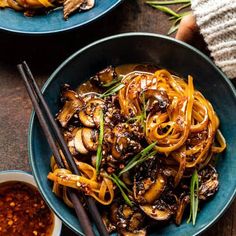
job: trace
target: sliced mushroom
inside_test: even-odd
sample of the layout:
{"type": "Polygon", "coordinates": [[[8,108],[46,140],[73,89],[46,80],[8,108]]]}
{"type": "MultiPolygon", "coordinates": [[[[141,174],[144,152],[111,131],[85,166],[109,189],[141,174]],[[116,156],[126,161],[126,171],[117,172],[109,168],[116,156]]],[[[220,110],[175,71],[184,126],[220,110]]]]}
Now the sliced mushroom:
{"type": "Polygon", "coordinates": [[[88,10],[94,7],[95,3],[95,0],[88,0],[86,1],[81,5],[80,9],[83,10],[88,10]]]}
{"type": "Polygon", "coordinates": [[[170,102],[167,93],[164,91],[159,91],[155,89],[148,89],[143,92],[145,97],[145,100],[147,100],[147,111],[159,111],[165,109],[169,106],[170,102]]]}
{"type": "Polygon", "coordinates": [[[74,139],[72,140],[70,140],[67,144],[68,147],[70,152],[71,152],[72,155],[77,155],[78,153],[75,147],[75,144],[74,139]]]}
{"type": "Polygon", "coordinates": [[[176,224],[179,225],[180,225],[182,220],[183,214],[187,205],[189,204],[190,200],[189,196],[188,195],[184,197],[181,200],[176,213],[175,220],[176,224]]]}
{"type": "Polygon", "coordinates": [[[131,207],[125,204],[121,204],[117,202],[113,204],[112,203],[110,218],[112,223],[115,224],[116,227],[119,235],[140,235],[135,233],[141,233],[143,229],[144,231],[146,230],[142,228],[145,220],[145,216],[141,210],[135,206],[131,207]]]}
{"type": "Polygon", "coordinates": [[[151,178],[149,177],[140,181],[134,180],[134,188],[133,186],[134,192],[134,196],[137,202],[143,203],[147,203],[151,204],[152,203],[157,199],[158,199],[164,190],[166,185],[166,179],[163,175],[159,174],[158,174],[155,180],[151,180],[151,178]],[[142,191],[139,190],[142,189],[142,191]]]}
{"type": "Polygon", "coordinates": [[[144,195],[144,199],[145,199],[147,203],[152,203],[157,199],[158,199],[164,190],[166,185],[166,179],[160,174],[159,173],[155,182],[154,182],[148,190],[149,191],[146,191],[144,195]]]}
{"type": "Polygon", "coordinates": [[[97,128],[98,126],[99,128],[100,122],[100,117],[102,109],[102,106],[97,106],[94,111],[93,116],[93,120],[97,128]]]}
{"type": "Polygon", "coordinates": [[[62,99],[67,100],[75,100],[79,99],[82,100],[76,92],[70,89],[64,89],[62,92],[62,99]]]}
{"type": "Polygon", "coordinates": [[[134,177],[134,184],[133,189],[134,193],[134,197],[137,202],[143,204],[141,205],[151,204],[155,201],[159,199],[164,190],[165,190],[167,183],[166,177],[162,172],[161,166],[159,166],[158,159],[154,157],[155,158],[150,158],[150,159],[143,163],[143,165],[139,168],[134,177]]]}
{"type": "Polygon", "coordinates": [[[79,153],[84,154],[88,154],[88,150],[85,147],[82,140],[82,130],[80,127],[77,132],[74,139],[75,148],[79,153]]]}
{"type": "Polygon", "coordinates": [[[64,14],[64,19],[68,19],[68,16],[76,10],[80,8],[85,1],[86,0],[65,0],[64,2],[64,6],[63,10],[64,14]]]}
{"type": "Polygon", "coordinates": [[[82,140],[84,145],[86,149],[91,151],[95,151],[97,150],[98,142],[98,132],[96,130],[88,128],[82,128],[82,140]]]}
{"type": "Polygon", "coordinates": [[[79,116],[81,123],[87,127],[91,127],[91,128],[95,126],[99,127],[100,121],[100,112],[103,106],[104,106],[104,102],[102,99],[96,98],[91,98],[87,103],[85,108],[79,112],[79,116]]]}
{"type": "Polygon", "coordinates": [[[93,116],[94,114],[94,110],[95,110],[97,106],[103,106],[104,104],[104,100],[97,98],[92,98],[87,102],[86,107],[86,113],[89,115],[93,116]]]}
{"type": "Polygon", "coordinates": [[[92,128],[93,127],[95,127],[95,122],[94,124],[93,118],[85,113],[85,110],[81,110],[79,113],[79,118],[81,122],[84,126],[92,128]]]}
{"type": "Polygon", "coordinates": [[[59,113],[57,117],[57,119],[60,123],[62,127],[66,127],[66,126],[70,120],[74,115],[81,107],[82,105],[82,103],[79,99],[77,100],[66,101],[62,109],[59,113]]]}
{"type": "Polygon", "coordinates": [[[219,184],[218,175],[217,171],[216,170],[213,166],[209,165],[203,169],[198,173],[199,179],[199,199],[204,200],[208,199],[211,196],[215,194],[218,189],[219,184]]]}
{"type": "Polygon", "coordinates": [[[95,84],[102,85],[109,84],[118,77],[117,76],[117,75],[115,71],[115,68],[111,66],[108,67],[98,73],[93,77],[92,76],[91,81],[97,83],[95,84]]]}
{"type": "Polygon", "coordinates": [[[146,214],[151,218],[156,219],[154,220],[162,221],[167,220],[171,217],[172,213],[168,208],[160,209],[156,208],[156,206],[148,205],[140,205],[140,207],[143,211],[146,214]]]}

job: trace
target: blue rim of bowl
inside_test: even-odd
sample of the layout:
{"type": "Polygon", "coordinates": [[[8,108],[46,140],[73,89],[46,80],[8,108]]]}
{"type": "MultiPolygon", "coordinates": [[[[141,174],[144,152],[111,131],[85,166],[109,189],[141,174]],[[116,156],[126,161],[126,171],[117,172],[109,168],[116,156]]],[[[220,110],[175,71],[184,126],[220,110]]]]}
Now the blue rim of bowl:
{"type": "Polygon", "coordinates": [[[33,35],[42,35],[55,34],[63,32],[67,32],[73,30],[77,28],[82,27],[95,21],[101,18],[107,13],[118,6],[123,0],[117,0],[117,2],[107,9],[95,17],[91,19],[76,25],[63,29],[56,30],[50,31],[32,32],[31,32],[20,30],[9,29],[4,27],[0,26],[0,30],[5,31],[12,33],[20,34],[33,35]]]}
{"type": "Polygon", "coordinates": [[[0,171],[0,176],[1,174],[10,173],[20,173],[25,174],[32,177],[34,176],[29,172],[24,171],[20,170],[16,170],[12,169],[14,170],[6,170],[0,171]]]}
{"type": "MultiPolygon", "coordinates": [[[[44,93],[46,89],[52,81],[56,74],[67,64],[79,54],[94,46],[107,41],[119,38],[127,37],[146,36],[157,38],[160,38],[171,41],[176,44],[180,44],[181,46],[186,47],[193,51],[203,58],[222,76],[236,98],[236,90],[230,80],[226,76],[207,56],[197,49],[192,46],[188,44],[170,37],[158,34],[142,32],[132,32],[130,33],[126,33],[110,36],[96,41],[86,46],[79,50],[74,53],[63,62],[57,68],[51,75],[45,83],[42,88],[42,93],[44,93]]],[[[211,226],[217,222],[225,212],[233,201],[236,196],[236,188],[232,195],[229,199],[227,203],[222,209],[214,218],[214,219],[207,224],[205,226],[192,236],[196,236],[202,233],[211,226]]],[[[35,174],[35,169],[33,163],[33,153],[31,143],[32,135],[33,123],[35,116],[34,110],[31,115],[28,135],[29,157],[33,175],[35,174]]],[[[49,201],[48,203],[46,196],[43,195],[43,191],[42,187],[35,176],[35,180],[41,192],[48,204],[53,210],[58,217],[71,229],[75,232],[77,232],[83,235],[83,233],[74,228],[69,222],[61,218],[57,211],[49,201]]]]}

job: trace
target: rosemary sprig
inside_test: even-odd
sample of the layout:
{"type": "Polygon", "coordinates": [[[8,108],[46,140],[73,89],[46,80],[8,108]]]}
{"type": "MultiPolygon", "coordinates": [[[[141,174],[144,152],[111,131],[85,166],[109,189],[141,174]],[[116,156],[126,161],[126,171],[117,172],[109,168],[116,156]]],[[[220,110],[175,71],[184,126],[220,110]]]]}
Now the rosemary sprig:
{"type": "Polygon", "coordinates": [[[100,123],[99,130],[100,128],[99,136],[98,145],[96,157],[96,171],[98,174],[102,158],[102,145],[103,141],[104,129],[104,115],[102,110],[101,109],[100,116],[100,123]]]}
{"type": "Polygon", "coordinates": [[[198,197],[199,185],[198,174],[196,170],[195,170],[193,174],[191,179],[190,190],[190,214],[187,222],[188,224],[191,220],[192,218],[192,224],[195,225],[198,211],[199,200],[198,197]]]}
{"type": "Polygon", "coordinates": [[[101,86],[105,87],[109,87],[119,82],[121,82],[121,80],[125,77],[123,75],[119,75],[117,79],[114,80],[109,83],[104,84],[101,86]]]}
{"type": "Polygon", "coordinates": [[[133,205],[131,201],[124,191],[123,188],[127,190],[129,193],[130,191],[124,183],[114,174],[111,175],[113,176],[108,176],[117,186],[119,189],[122,195],[122,196],[127,204],[127,206],[128,204],[131,208],[132,206],[133,205]]]}
{"type": "Polygon", "coordinates": [[[133,168],[135,166],[141,163],[157,153],[156,151],[153,152],[149,154],[149,153],[153,148],[156,144],[156,142],[155,142],[151,144],[144,149],[139,153],[133,157],[130,161],[125,167],[125,168],[122,169],[118,175],[119,176],[133,168]]]}
{"type": "Polygon", "coordinates": [[[169,35],[175,32],[179,27],[180,20],[186,15],[187,15],[191,12],[189,11],[188,11],[181,13],[176,13],[191,5],[191,0],[176,0],[158,1],[153,1],[150,0],[145,2],[152,7],[157,9],[171,16],[169,19],[169,20],[173,20],[173,21],[172,25],[167,34],[169,35]],[[185,4],[178,8],[176,12],[169,8],[170,7],[165,7],[168,5],[172,5],[175,4],[185,4]]]}
{"type": "Polygon", "coordinates": [[[123,83],[118,83],[116,84],[112,87],[106,91],[102,94],[100,96],[101,98],[109,96],[117,92],[125,86],[123,83]]]}

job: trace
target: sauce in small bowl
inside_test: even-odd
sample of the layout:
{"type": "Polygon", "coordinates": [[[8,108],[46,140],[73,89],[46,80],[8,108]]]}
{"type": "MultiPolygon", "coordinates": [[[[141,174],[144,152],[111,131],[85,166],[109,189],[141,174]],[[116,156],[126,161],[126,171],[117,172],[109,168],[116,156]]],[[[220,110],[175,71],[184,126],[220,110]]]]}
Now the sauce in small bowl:
{"type": "Polygon", "coordinates": [[[21,172],[8,171],[4,172],[0,172],[0,236],[7,236],[12,235],[19,236],[59,236],[61,229],[61,221],[57,218],[46,204],[42,198],[34,183],[33,177],[27,173],[21,172]],[[23,179],[20,177],[24,177],[23,179]]]}

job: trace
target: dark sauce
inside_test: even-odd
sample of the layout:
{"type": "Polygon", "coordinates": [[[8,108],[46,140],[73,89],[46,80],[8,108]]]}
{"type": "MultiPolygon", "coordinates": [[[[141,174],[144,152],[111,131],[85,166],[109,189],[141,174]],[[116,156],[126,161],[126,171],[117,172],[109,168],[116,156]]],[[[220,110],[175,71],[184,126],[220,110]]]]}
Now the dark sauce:
{"type": "Polygon", "coordinates": [[[51,236],[54,224],[54,216],[42,198],[37,189],[33,186],[22,182],[12,181],[0,184],[0,236],[51,236]]]}

